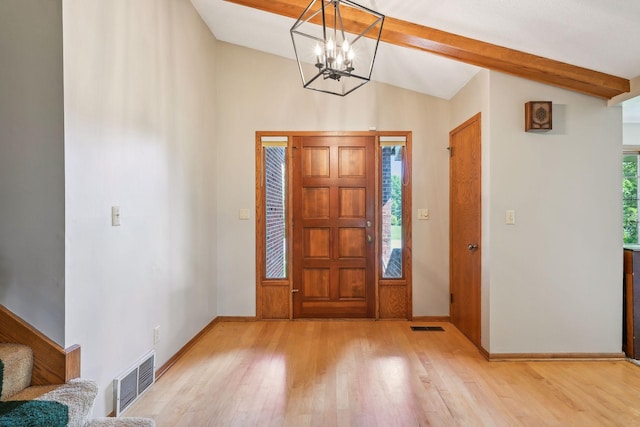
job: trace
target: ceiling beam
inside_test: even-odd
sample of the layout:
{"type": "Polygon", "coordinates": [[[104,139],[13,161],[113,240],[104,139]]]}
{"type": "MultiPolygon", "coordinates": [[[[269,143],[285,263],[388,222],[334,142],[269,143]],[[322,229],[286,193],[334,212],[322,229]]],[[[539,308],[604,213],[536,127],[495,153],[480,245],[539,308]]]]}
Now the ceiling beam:
{"type": "MultiPolygon", "coordinates": [[[[602,98],[609,99],[630,90],[630,80],[581,67],[477,40],[387,16],[385,20],[380,40],[387,43],[420,50],[439,55],[462,62],[575,91],[602,98]]],[[[297,19],[309,5],[309,0],[226,0],[226,1],[297,19]]],[[[356,15],[343,16],[343,23],[346,30],[356,33],[363,24],[356,15]]]]}

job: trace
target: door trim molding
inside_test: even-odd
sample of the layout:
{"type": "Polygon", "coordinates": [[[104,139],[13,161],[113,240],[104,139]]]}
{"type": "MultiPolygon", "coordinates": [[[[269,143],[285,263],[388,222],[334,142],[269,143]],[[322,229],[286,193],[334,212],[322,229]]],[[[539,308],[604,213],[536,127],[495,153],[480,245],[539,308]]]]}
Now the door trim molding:
{"type": "Polygon", "coordinates": [[[379,239],[376,238],[375,285],[375,319],[388,318],[380,316],[380,287],[392,288],[397,292],[401,285],[406,288],[404,295],[404,303],[406,314],[403,319],[412,320],[412,301],[411,202],[411,172],[412,168],[411,147],[412,131],[255,131],[255,221],[256,251],[255,255],[256,267],[256,320],[285,319],[293,320],[293,310],[292,255],[293,243],[291,237],[293,233],[293,201],[290,187],[293,182],[292,159],[294,154],[293,145],[293,138],[303,136],[374,136],[376,140],[375,160],[376,164],[375,179],[375,209],[376,223],[380,225],[380,168],[379,141],[380,137],[401,136],[406,137],[407,172],[409,179],[403,202],[403,225],[405,223],[403,241],[403,257],[405,276],[403,280],[391,279],[381,280],[379,239]],[[286,165],[287,275],[287,279],[265,279],[263,273],[265,266],[265,214],[263,176],[263,157],[262,142],[262,138],[284,137],[288,139],[286,159],[286,165]]]}

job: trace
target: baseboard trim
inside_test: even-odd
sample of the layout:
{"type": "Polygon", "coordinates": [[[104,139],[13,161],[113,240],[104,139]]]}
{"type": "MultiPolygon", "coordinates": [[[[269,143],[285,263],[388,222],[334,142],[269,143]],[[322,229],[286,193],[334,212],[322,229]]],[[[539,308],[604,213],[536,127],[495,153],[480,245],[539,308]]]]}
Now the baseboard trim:
{"type": "Polygon", "coordinates": [[[626,360],[625,354],[621,352],[622,353],[489,353],[483,354],[487,351],[481,348],[481,352],[490,362],[515,361],[559,361],[563,360],[580,361],[598,361],[602,360],[613,361],[622,361],[626,360]]]}
{"type": "Polygon", "coordinates": [[[448,316],[414,316],[411,321],[418,322],[450,322],[450,317],[448,316]]]}
{"type": "Polygon", "coordinates": [[[489,352],[483,347],[481,346],[479,346],[477,347],[480,353],[487,361],[491,361],[491,356],[489,352]]]}
{"type": "Polygon", "coordinates": [[[216,317],[199,332],[179,350],[159,368],[156,371],[155,375],[157,380],[161,377],[188,351],[209,331],[218,323],[220,322],[219,317],[216,317]]]}

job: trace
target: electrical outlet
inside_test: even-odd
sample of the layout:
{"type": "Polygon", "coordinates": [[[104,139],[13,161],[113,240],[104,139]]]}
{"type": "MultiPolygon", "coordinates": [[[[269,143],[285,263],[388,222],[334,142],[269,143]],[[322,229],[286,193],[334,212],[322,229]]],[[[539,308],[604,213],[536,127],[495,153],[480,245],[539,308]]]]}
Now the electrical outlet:
{"type": "Polygon", "coordinates": [[[156,326],[153,331],[153,338],[154,344],[157,344],[160,340],[160,326],[156,326]]]}

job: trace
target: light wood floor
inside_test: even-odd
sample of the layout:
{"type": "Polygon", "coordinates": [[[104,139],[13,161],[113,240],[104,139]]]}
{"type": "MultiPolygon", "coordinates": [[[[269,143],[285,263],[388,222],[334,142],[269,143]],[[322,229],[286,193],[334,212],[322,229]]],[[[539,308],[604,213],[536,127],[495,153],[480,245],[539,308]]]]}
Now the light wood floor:
{"type": "Polygon", "coordinates": [[[571,362],[487,362],[469,342],[452,325],[444,323],[445,332],[411,332],[410,322],[326,321],[296,321],[290,322],[220,323],[212,329],[137,402],[127,411],[126,416],[144,416],[154,418],[158,426],[516,426],[580,426],[640,426],[640,367],[625,361],[571,362]]]}

